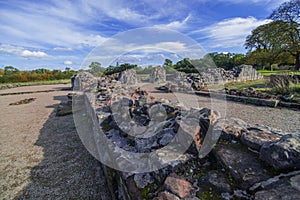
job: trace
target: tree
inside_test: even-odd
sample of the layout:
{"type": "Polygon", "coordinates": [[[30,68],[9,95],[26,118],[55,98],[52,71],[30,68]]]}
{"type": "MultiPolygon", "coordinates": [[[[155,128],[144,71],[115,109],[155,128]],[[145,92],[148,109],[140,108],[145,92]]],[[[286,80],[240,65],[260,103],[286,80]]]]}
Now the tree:
{"type": "MultiPolygon", "coordinates": [[[[269,65],[273,64],[277,61],[279,56],[284,52],[288,52],[293,55],[299,54],[299,46],[298,42],[300,42],[296,31],[295,30],[295,23],[291,24],[282,20],[276,20],[266,24],[262,25],[251,31],[251,35],[248,36],[245,43],[245,47],[249,50],[248,54],[253,51],[253,50],[263,54],[263,59],[264,59],[263,63],[267,63],[269,65]]],[[[297,64],[296,67],[297,70],[297,64]]]]}
{"type": "Polygon", "coordinates": [[[168,59],[165,59],[165,61],[163,65],[164,66],[168,67],[172,67],[173,65],[173,64],[172,60],[168,59]]]}
{"type": "Polygon", "coordinates": [[[100,76],[105,70],[106,69],[100,66],[102,65],[98,62],[91,62],[91,64],[89,66],[90,70],[89,68],[90,73],[95,74],[93,75],[100,76]]]}
{"type": "Polygon", "coordinates": [[[292,1],[285,2],[279,6],[276,10],[273,11],[269,18],[275,20],[281,20],[289,24],[288,29],[289,27],[287,34],[290,40],[288,42],[286,50],[287,51],[293,56],[295,57],[296,61],[295,66],[295,70],[299,70],[300,68],[300,23],[300,1],[298,0],[290,0],[292,1]]]}
{"type": "Polygon", "coordinates": [[[4,75],[9,75],[18,73],[20,71],[18,69],[12,66],[6,66],[4,69],[4,75]]]}

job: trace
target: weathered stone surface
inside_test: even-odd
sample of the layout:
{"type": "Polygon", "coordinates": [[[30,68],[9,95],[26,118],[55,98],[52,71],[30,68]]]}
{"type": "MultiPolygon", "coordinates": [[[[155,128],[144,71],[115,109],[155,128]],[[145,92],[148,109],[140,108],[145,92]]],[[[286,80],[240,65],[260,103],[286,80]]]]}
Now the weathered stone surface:
{"type": "Polygon", "coordinates": [[[166,189],[167,190],[181,198],[186,198],[193,197],[194,195],[194,190],[192,186],[188,181],[181,179],[169,176],[165,181],[164,184],[164,186],[166,189]]]}
{"type": "Polygon", "coordinates": [[[149,184],[153,183],[154,181],[153,177],[148,173],[144,173],[142,174],[135,174],[134,176],[134,180],[136,184],[137,187],[140,188],[144,188],[149,184]]]}
{"type": "Polygon", "coordinates": [[[157,197],[156,197],[152,200],[180,200],[180,198],[173,194],[167,191],[162,191],[164,192],[160,192],[157,197]]]}
{"type": "Polygon", "coordinates": [[[166,70],[164,68],[160,67],[157,67],[153,68],[151,73],[150,76],[150,82],[155,83],[153,82],[161,83],[166,82],[166,70]]]}
{"type": "Polygon", "coordinates": [[[233,145],[218,145],[213,151],[214,154],[221,163],[223,165],[228,169],[231,175],[234,179],[240,186],[242,189],[246,189],[254,184],[262,181],[268,179],[270,175],[267,170],[263,168],[263,167],[257,158],[248,151],[243,149],[241,145],[237,144],[233,145]]]}
{"type": "Polygon", "coordinates": [[[232,70],[234,74],[235,79],[240,81],[253,80],[259,79],[263,77],[252,67],[254,66],[248,65],[240,65],[232,70]]]}
{"type": "Polygon", "coordinates": [[[127,70],[120,72],[119,76],[119,80],[122,84],[135,85],[137,82],[137,75],[135,70],[134,69],[130,69],[128,70],[127,70]]]}
{"type": "Polygon", "coordinates": [[[220,123],[223,126],[219,127],[223,130],[222,131],[221,139],[229,141],[236,140],[240,138],[243,133],[247,132],[247,128],[248,128],[251,126],[242,120],[237,118],[230,118],[232,119],[225,120],[220,123]]]}
{"type": "Polygon", "coordinates": [[[272,166],[277,170],[299,169],[300,169],[300,134],[287,134],[289,135],[284,135],[280,140],[274,143],[268,143],[262,146],[261,150],[260,151],[260,158],[272,166]]]}
{"type": "Polygon", "coordinates": [[[268,188],[261,191],[256,192],[255,195],[255,200],[264,200],[268,199],[277,200],[292,200],[300,199],[300,190],[299,186],[300,180],[300,175],[295,176],[288,179],[281,180],[273,184],[269,187],[268,188]]]}
{"type": "Polygon", "coordinates": [[[251,148],[259,151],[262,145],[266,144],[267,143],[274,142],[278,141],[281,137],[280,135],[273,134],[265,132],[259,129],[252,129],[242,134],[241,139],[242,143],[246,145],[251,148]]]}
{"type": "Polygon", "coordinates": [[[230,185],[228,182],[227,178],[224,173],[220,172],[222,171],[213,170],[211,171],[210,171],[205,175],[200,178],[200,180],[201,182],[213,187],[221,191],[222,192],[232,192],[232,190],[230,185]]]}

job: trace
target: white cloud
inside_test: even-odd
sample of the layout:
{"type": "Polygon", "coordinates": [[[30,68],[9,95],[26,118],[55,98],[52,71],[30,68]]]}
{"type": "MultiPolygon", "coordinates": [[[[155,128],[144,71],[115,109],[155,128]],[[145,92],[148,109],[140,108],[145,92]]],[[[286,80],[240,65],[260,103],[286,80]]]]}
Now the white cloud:
{"type": "Polygon", "coordinates": [[[72,65],[74,63],[72,61],[66,60],[65,62],[64,60],[64,65],[72,65]]]}
{"type": "Polygon", "coordinates": [[[251,32],[251,30],[252,30],[261,25],[271,22],[272,21],[267,19],[259,20],[253,17],[244,18],[236,17],[238,18],[227,19],[214,24],[210,26],[204,28],[200,30],[195,31],[191,34],[199,34],[204,35],[201,39],[209,40],[210,42],[206,45],[210,45],[210,47],[238,47],[243,46],[244,43],[246,38],[251,32]]]}
{"type": "Polygon", "coordinates": [[[77,48],[83,46],[96,46],[105,40],[106,38],[94,31],[87,29],[79,23],[84,25],[89,22],[90,18],[85,17],[83,13],[80,21],[76,15],[76,11],[77,7],[66,8],[51,6],[39,6],[35,4],[27,2],[17,6],[23,6],[27,8],[21,10],[17,9],[14,10],[10,9],[0,9],[1,17],[1,28],[2,42],[13,44],[23,45],[28,41],[30,41],[31,45],[44,44],[54,45],[59,47],[63,46],[67,46],[70,48],[77,48]],[[60,15],[56,16],[59,8],[62,16],[65,11],[65,15],[60,18],[60,15]],[[68,14],[73,15],[71,18],[77,21],[75,22],[68,18],[68,14]],[[73,12],[68,13],[68,9],[72,8],[73,12]]]}
{"type": "Polygon", "coordinates": [[[154,27],[159,28],[164,28],[178,30],[185,28],[189,19],[191,18],[191,15],[188,15],[186,18],[181,21],[173,21],[167,24],[162,24],[154,25],[154,27]]]}
{"type": "Polygon", "coordinates": [[[24,49],[23,47],[19,47],[7,44],[0,44],[0,52],[12,54],[15,54],[20,55],[24,49]]]}
{"type": "Polygon", "coordinates": [[[0,44],[0,52],[9,53],[9,54],[13,54],[24,57],[29,58],[38,58],[47,57],[50,56],[45,53],[46,52],[38,51],[31,51],[19,46],[15,46],[7,44],[0,44]]]}
{"type": "Polygon", "coordinates": [[[35,51],[23,50],[20,55],[24,57],[30,58],[28,57],[34,57],[38,58],[47,57],[48,55],[44,52],[39,51],[35,51]]]}
{"type": "Polygon", "coordinates": [[[56,47],[52,49],[55,51],[73,51],[73,49],[69,47],[56,47]]]}

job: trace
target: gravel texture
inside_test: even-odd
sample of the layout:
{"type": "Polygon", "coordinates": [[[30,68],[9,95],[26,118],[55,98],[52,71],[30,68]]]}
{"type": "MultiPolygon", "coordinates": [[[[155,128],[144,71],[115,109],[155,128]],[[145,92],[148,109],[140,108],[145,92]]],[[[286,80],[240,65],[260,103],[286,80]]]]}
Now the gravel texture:
{"type": "MultiPolygon", "coordinates": [[[[57,92],[26,94],[24,95],[18,95],[0,96],[0,180],[0,199],[104,199],[110,199],[107,190],[105,181],[100,163],[90,155],[82,144],[77,134],[72,115],[61,117],[55,117],[55,109],[60,102],[67,100],[67,91],[55,91],[57,92]],[[36,98],[36,100],[28,104],[14,105],[9,106],[9,104],[27,98],[36,98]]],[[[61,87],[66,87],[66,85],[53,85],[51,86],[34,86],[8,89],[4,92],[26,91],[39,90],[46,87],[50,89],[61,87]]]]}

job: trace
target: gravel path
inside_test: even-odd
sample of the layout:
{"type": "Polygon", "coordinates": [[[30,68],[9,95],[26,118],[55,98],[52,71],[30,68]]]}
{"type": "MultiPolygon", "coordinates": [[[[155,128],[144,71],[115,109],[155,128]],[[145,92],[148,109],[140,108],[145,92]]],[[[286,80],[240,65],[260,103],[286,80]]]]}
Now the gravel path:
{"type": "Polygon", "coordinates": [[[162,98],[167,99],[173,101],[179,101],[188,107],[211,107],[217,110],[220,106],[220,110],[226,110],[222,114],[226,119],[233,118],[239,118],[250,124],[260,124],[272,127],[278,129],[282,130],[284,132],[296,132],[300,133],[300,111],[284,108],[273,108],[269,107],[257,106],[241,103],[230,101],[225,101],[213,99],[206,97],[191,95],[181,94],[179,93],[175,95],[172,93],[163,93],[158,91],[153,88],[158,85],[149,84],[141,87],[144,88],[151,93],[150,94],[158,99],[162,98]],[[226,109],[223,108],[226,107],[226,109]]]}
{"type": "MultiPolygon", "coordinates": [[[[101,166],[86,150],[82,144],[77,134],[73,120],[72,115],[61,117],[56,117],[54,110],[60,102],[66,100],[67,91],[55,91],[57,92],[27,94],[19,95],[0,96],[0,167],[0,199],[103,199],[110,199],[106,189],[101,166]],[[9,104],[23,99],[32,97],[37,99],[28,104],[9,106],[9,104]]],[[[65,87],[67,85],[54,85],[50,86],[36,86],[8,89],[4,92],[27,91],[33,91],[47,88],[50,89],[65,87]]]]}

